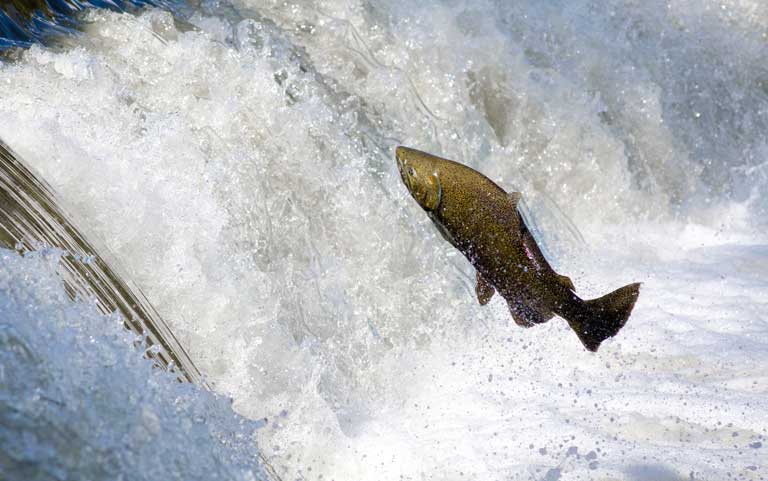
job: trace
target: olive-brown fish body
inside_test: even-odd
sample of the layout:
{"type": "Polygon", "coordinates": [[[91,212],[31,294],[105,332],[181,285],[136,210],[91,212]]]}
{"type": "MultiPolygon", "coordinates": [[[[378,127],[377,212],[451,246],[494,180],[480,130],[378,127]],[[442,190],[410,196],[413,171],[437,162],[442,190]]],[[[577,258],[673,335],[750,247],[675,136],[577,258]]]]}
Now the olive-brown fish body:
{"type": "Polygon", "coordinates": [[[544,257],[517,209],[520,194],[516,193],[509,194],[484,175],[462,164],[412,149],[397,147],[396,156],[402,179],[414,198],[426,212],[446,240],[463,253],[477,270],[477,295],[481,304],[486,304],[496,290],[507,301],[513,318],[518,324],[526,327],[549,320],[555,313],[566,319],[588,349],[596,350],[602,340],[615,334],[624,325],[637,297],[639,284],[632,284],[602,298],[585,302],[576,295],[571,280],[555,272],[544,257]]]}
{"type": "Polygon", "coordinates": [[[442,201],[430,217],[440,230],[449,233],[447,237],[453,238],[452,244],[464,254],[477,270],[499,293],[507,301],[528,306],[545,320],[552,317],[551,309],[547,307],[570,297],[567,290],[559,284],[554,271],[536,262],[532,254],[528,252],[522,238],[522,220],[516,208],[517,196],[511,195],[485,176],[461,164],[447,160],[443,162],[435,162],[434,170],[438,175],[442,191],[442,201]]]}

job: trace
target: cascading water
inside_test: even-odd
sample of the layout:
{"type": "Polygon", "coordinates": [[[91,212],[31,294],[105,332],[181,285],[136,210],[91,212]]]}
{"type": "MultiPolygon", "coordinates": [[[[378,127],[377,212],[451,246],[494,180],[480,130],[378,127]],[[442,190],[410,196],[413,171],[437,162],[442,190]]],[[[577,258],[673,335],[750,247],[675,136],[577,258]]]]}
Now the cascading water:
{"type": "MultiPolygon", "coordinates": [[[[0,266],[0,308],[4,346],[2,406],[41,406],[15,393],[60,392],[58,403],[83,406],[89,420],[79,423],[49,404],[44,419],[77,432],[83,464],[59,466],[30,444],[16,454],[60,477],[104,479],[118,472],[131,479],[201,479],[206,476],[225,478],[260,476],[256,453],[263,454],[285,479],[387,480],[391,479],[652,480],[765,479],[768,373],[768,250],[765,233],[768,189],[768,8],[759,0],[585,1],[292,1],[196,3],[183,18],[152,8],[135,15],[96,10],[83,14],[80,34],[64,48],[31,47],[0,67],[0,135],[55,188],[86,234],[111,251],[161,314],[216,392],[232,397],[234,411],[267,424],[245,422],[212,396],[155,376],[121,336],[118,324],[65,297],[52,272],[56,252],[21,257],[5,251],[0,266]],[[481,309],[474,298],[474,271],[443,239],[402,187],[392,153],[400,143],[464,162],[526,198],[553,261],[587,298],[635,280],[645,283],[629,324],[595,355],[587,353],[560,318],[528,330],[517,329],[500,299],[481,309]],[[128,435],[127,447],[101,475],[92,453],[114,453],[128,435]],[[162,445],[162,455],[134,468],[132,461],[162,445]],[[187,427],[204,441],[185,441],[187,427]]],[[[12,442],[5,416],[0,430],[2,446],[12,442]]],[[[49,433],[48,424],[30,422],[28,432],[49,433]]]]}

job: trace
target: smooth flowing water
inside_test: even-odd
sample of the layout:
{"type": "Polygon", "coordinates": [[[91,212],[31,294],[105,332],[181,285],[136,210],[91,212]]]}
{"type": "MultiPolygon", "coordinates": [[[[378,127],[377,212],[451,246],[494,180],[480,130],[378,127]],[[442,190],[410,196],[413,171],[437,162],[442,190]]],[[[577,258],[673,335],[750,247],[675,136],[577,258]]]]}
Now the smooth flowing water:
{"type": "Polygon", "coordinates": [[[768,5],[759,0],[578,1],[268,1],[205,1],[177,17],[156,8],[134,15],[98,10],[84,14],[81,34],[56,49],[33,46],[0,67],[0,136],[52,185],[87,236],[111,251],[169,325],[216,393],[233,398],[232,404],[153,371],[130,346],[116,319],[104,317],[85,302],[70,302],[52,271],[59,253],[46,251],[24,257],[3,251],[0,266],[1,401],[3,414],[0,443],[12,445],[13,422],[26,422],[27,442],[10,457],[50,471],[50,479],[204,479],[261,477],[256,458],[261,452],[284,479],[387,480],[759,480],[768,478],[768,201],[768,5]],[[482,309],[474,298],[474,271],[442,238],[401,184],[392,153],[400,143],[467,163],[525,198],[553,264],[572,279],[582,297],[595,297],[632,281],[644,282],[640,298],[628,325],[596,354],[587,353],[562,319],[528,329],[517,328],[499,297],[482,309]],[[50,433],[77,432],[76,443],[59,444],[50,433]]]}

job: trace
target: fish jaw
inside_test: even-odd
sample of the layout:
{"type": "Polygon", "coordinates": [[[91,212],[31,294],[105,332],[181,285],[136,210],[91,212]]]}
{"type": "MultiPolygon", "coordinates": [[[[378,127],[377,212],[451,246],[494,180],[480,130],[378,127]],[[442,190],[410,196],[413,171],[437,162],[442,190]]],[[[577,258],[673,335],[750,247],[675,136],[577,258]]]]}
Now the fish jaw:
{"type": "Polygon", "coordinates": [[[422,163],[419,159],[418,154],[421,152],[402,146],[398,146],[395,151],[396,160],[399,172],[402,180],[411,194],[414,194],[414,190],[416,186],[414,181],[408,173],[409,169],[414,173],[415,169],[419,169],[422,163]]]}
{"type": "Polygon", "coordinates": [[[407,163],[408,158],[414,153],[418,152],[413,149],[406,147],[402,146],[398,146],[395,150],[395,155],[398,163],[407,163]]]}
{"type": "Polygon", "coordinates": [[[402,180],[405,185],[410,192],[411,188],[405,170],[407,166],[407,148],[400,146],[398,146],[395,151],[395,155],[398,169],[402,180]]]}

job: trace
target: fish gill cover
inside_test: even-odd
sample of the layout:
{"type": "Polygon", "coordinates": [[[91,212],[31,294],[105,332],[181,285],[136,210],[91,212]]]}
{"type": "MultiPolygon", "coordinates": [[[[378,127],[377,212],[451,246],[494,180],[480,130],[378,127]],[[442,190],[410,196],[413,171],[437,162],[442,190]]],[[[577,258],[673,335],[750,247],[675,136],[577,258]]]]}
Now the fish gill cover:
{"type": "Polygon", "coordinates": [[[291,479],[597,480],[764,479],[767,428],[768,358],[766,199],[768,192],[767,4],[759,0],[545,1],[257,1],[205,2],[180,26],[168,12],[150,8],[136,16],[92,9],[74,45],[60,51],[34,46],[0,69],[0,134],[56,188],[88,234],[112,250],[164,317],[218,392],[231,395],[237,412],[271,422],[256,432],[262,451],[291,479]],[[472,298],[474,271],[437,234],[401,185],[391,152],[399,143],[465,162],[508,189],[521,190],[547,236],[577,230],[547,243],[559,267],[587,297],[630,279],[644,282],[643,292],[627,326],[596,355],[587,355],[562,320],[525,330],[515,328],[505,307],[496,301],[481,309],[472,298]]]}

